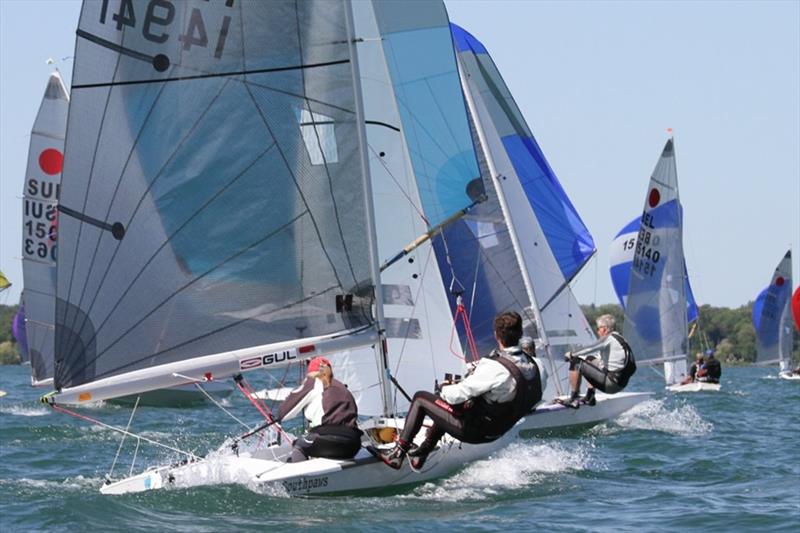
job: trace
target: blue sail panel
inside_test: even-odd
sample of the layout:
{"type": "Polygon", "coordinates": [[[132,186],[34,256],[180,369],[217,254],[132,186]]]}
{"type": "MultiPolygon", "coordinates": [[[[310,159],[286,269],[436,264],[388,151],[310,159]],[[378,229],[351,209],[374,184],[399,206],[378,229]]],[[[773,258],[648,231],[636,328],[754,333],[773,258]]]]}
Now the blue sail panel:
{"type": "Polygon", "coordinates": [[[418,186],[424,213],[429,226],[434,226],[470,204],[484,192],[468,123],[466,107],[460,83],[447,16],[444,6],[437,3],[415,5],[414,10],[399,2],[380,2],[374,6],[405,137],[418,186]]]}
{"type": "Polygon", "coordinates": [[[511,135],[503,138],[503,143],[530,203],[534,210],[565,278],[570,279],[593,254],[595,247],[593,239],[548,163],[534,138],[511,135]]]}
{"type": "MultiPolygon", "coordinates": [[[[640,227],[640,217],[636,217],[623,227],[617,234],[611,246],[610,259],[611,264],[610,271],[613,286],[621,307],[625,310],[628,293],[630,275],[637,235],[640,227]]],[[[684,274],[687,311],[687,322],[691,324],[698,318],[699,311],[689,280],[687,267],[684,260],[684,274]]]]}
{"type": "Polygon", "coordinates": [[[450,24],[455,46],[465,63],[466,68],[478,85],[493,123],[503,143],[503,147],[521,183],[527,199],[536,215],[564,278],[570,281],[595,251],[595,244],[592,237],[546,159],[496,66],[482,43],[471,34],[455,24],[450,24]]]}

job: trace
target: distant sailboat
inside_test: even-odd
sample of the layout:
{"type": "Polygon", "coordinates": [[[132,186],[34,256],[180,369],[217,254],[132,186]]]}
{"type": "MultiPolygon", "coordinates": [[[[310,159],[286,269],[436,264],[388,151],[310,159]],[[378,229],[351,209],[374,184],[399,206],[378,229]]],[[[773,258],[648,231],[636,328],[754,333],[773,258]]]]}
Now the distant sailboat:
{"type": "Polygon", "coordinates": [[[786,379],[800,379],[800,375],[794,374],[792,370],[793,325],[792,320],[792,267],[791,250],[788,250],[773,273],[770,285],[760,292],[753,305],[752,316],[753,325],[756,333],[757,365],[766,365],[779,364],[779,377],[786,379]]]}
{"type": "Polygon", "coordinates": [[[56,285],[58,216],[57,207],[60,192],[65,136],[69,103],[68,92],[58,70],[53,72],[49,77],[46,89],[31,131],[23,201],[22,242],[23,273],[25,289],[21,295],[25,310],[24,325],[28,344],[31,367],[31,385],[39,387],[52,385],[55,330],[56,285]]]}
{"type": "Polygon", "coordinates": [[[679,197],[674,145],[674,140],[669,138],[650,179],[642,215],[624,227],[615,239],[611,255],[611,278],[625,313],[623,334],[634,351],[638,365],[663,365],[665,382],[671,388],[679,387],[682,379],[687,373],[688,324],[697,318],[697,308],[689,285],[683,250],[683,213],[679,197]]]}

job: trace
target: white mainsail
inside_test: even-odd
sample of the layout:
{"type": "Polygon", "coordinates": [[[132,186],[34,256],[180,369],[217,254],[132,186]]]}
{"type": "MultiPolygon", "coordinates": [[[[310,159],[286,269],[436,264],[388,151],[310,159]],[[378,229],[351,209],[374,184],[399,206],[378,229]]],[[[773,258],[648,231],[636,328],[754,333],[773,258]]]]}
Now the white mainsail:
{"type": "Polygon", "coordinates": [[[22,298],[25,309],[25,329],[31,366],[31,381],[33,386],[52,386],[54,366],[56,267],[58,252],[58,204],[64,155],[64,144],[69,103],[69,95],[58,71],[54,71],[49,77],[46,89],[31,132],[23,200],[23,229],[22,246],[23,272],[25,289],[22,298]]]}
{"type": "Polygon", "coordinates": [[[688,346],[687,298],[682,228],[682,208],[679,198],[674,146],[674,139],[669,139],[651,176],[634,246],[625,309],[624,336],[632,348],[639,365],[664,364],[666,385],[677,383],[686,373],[686,357],[688,346]]]}
{"type": "Polygon", "coordinates": [[[55,383],[58,401],[107,398],[179,384],[211,374],[214,378],[257,367],[252,358],[299,348],[297,358],[310,357],[334,345],[376,345],[374,307],[380,308],[373,291],[377,261],[372,250],[372,227],[357,116],[358,103],[345,2],[187,2],[181,10],[165,8],[154,15],[145,2],[84,2],[79,24],[60,213],[61,252],[58,269],[55,383]]]}
{"type": "Polygon", "coordinates": [[[792,264],[791,251],[789,249],[780,261],[774,271],[769,285],[758,296],[753,304],[752,319],[756,335],[757,358],[756,363],[760,365],[779,364],[781,373],[792,370],[791,364],[793,339],[793,330],[791,305],[792,279],[792,264]]]}
{"type": "MultiPolygon", "coordinates": [[[[464,134],[466,119],[463,108],[444,108],[434,115],[417,111],[416,106],[430,106],[432,96],[441,101],[460,98],[452,51],[448,57],[447,15],[441,4],[432,2],[415,10],[414,14],[398,18],[397,11],[400,5],[376,4],[374,9],[363,6],[355,10],[355,24],[359,42],[359,63],[364,105],[379,257],[385,261],[429,229],[441,217],[462,204],[447,208],[434,197],[423,201],[417,172],[411,152],[417,157],[425,157],[428,179],[455,171],[444,167],[453,158],[471,149],[469,136],[464,134]],[[420,46],[427,42],[429,53],[428,71],[416,73],[413,81],[402,78],[411,65],[401,61],[410,54],[407,45],[420,46]],[[419,142],[429,143],[432,139],[416,139],[422,132],[436,135],[437,155],[421,154],[419,142]],[[414,91],[433,82],[438,84],[438,93],[421,96],[414,91]]],[[[435,380],[446,373],[461,374],[464,368],[460,344],[450,342],[452,319],[446,292],[431,244],[426,241],[399,261],[391,264],[381,275],[390,374],[409,395],[418,390],[431,390],[435,380]]],[[[333,356],[337,373],[355,395],[361,415],[379,414],[379,378],[372,351],[363,349],[333,356]]],[[[473,154],[471,166],[468,159],[456,170],[455,183],[466,183],[479,175],[473,154]]],[[[408,400],[395,388],[392,397],[392,412],[405,412],[408,400]]]]}

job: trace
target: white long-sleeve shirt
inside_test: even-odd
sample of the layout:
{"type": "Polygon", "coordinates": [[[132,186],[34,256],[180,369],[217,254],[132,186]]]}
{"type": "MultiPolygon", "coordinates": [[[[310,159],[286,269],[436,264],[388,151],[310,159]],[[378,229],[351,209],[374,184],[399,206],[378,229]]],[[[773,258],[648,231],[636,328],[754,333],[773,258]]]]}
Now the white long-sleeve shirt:
{"type": "MultiPolygon", "coordinates": [[[[492,403],[500,403],[507,402],[513,399],[516,391],[516,383],[512,375],[503,365],[492,358],[483,357],[477,364],[474,371],[457,384],[443,386],[440,395],[449,404],[460,404],[470,399],[480,396],[492,403]]],[[[517,346],[505,348],[501,356],[509,359],[516,364],[526,379],[531,379],[534,374],[533,365],[517,346]]],[[[547,375],[542,362],[534,358],[535,363],[539,370],[543,391],[546,386],[547,375]]]]}

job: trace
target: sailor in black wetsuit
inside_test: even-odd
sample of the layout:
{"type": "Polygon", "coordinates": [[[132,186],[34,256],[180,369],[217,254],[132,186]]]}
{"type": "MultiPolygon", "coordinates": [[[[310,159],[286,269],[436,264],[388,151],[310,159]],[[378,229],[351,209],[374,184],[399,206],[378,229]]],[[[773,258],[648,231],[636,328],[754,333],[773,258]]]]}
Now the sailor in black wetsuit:
{"type": "Polygon", "coordinates": [[[301,385],[290,393],[281,405],[278,416],[279,421],[291,418],[303,411],[311,429],[308,433],[300,437],[294,442],[291,462],[303,461],[311,457],[322,457],[338,459],[348,459],[354,457],[361,446],[361,432],[357,426],[357,408],[354,398],[345,385],[334,379],[330,361],[322,357],[317,357],[310,362],[306,379],[301,385]]]}
{"type": "Polygon", "coordinates": [[[499,348],[480,360],[471,372],[460,383],[443,385],[439,396],[426,391],[417,391],[410,407],[405,425],[395,447],[379,456],[386,464],[395,469],[400,469],[406,455],[411,456],[411,467],[415,470],[421,469],[427,457],[435,448],[440,438],[447,433],[463,442],[476,444],[494,441],[505,433],[540,401],[544,387],[539,363],[517,346],[522,334],[522,319],[518,313],[508,312],[497,316],[494,321],[495,337],[499,348]],[[433,420],[433,425],[428,429],[425,439],[418,448],[411,449],[412,441],[419,431],[426,416],[433,420]]]}
{"type": "Polygon", "coordinates": [[[574,352],[567,352],[564,357],[569,362],[571,393],[568,399],[556,399],[555,402],[577,409],[581,404],[596,405],[595,388],[609,394],[618,393],[626,387],[630,378],[637,369],[632,351],[622,335],[615,331],[615,318],[609,314],[603,314],[596,319],[597,332],[600,337],[594,344],[574,352]],[[586,395],[581,399],[579,392],[582,378],[586,378],[588,383],[586,395]]]}
{"type": "Polygon", "coordinates": [[[698,372],[696,380],[702,382],[715,383],[719,383],[721,375],[721,364],[714,356],[714,351],[710,349],[706,351],[706,360],[702,368],[698,372]]]}

